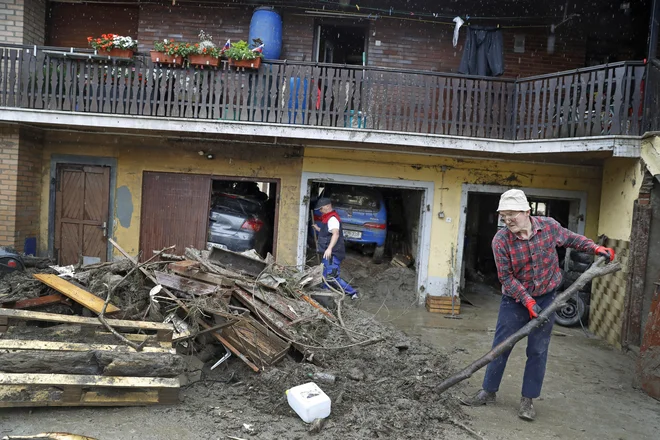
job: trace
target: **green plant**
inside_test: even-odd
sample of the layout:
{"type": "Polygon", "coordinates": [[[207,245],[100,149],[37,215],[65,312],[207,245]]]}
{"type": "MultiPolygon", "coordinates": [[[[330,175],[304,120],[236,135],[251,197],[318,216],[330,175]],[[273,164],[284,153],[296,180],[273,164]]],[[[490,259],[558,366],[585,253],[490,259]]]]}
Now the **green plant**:
{"type": "Polygon", "coordinates": [[[195,46],[189,43],[177,42],[173,40],[164,39],[163,41],[154,41],[154,50],[158,52],[162,52],[167,54],[171,56],[180,56],[186,58],[190,53],[195,53],[196,49],[195,46]]]}
{"type": "Polygon", "coordinates": [[[89,36],[87,39],[90,46],[98,51],[108,51],[114,48],[119,49],[135,50],[137,47],[138,41],[133,39],[129,36],[122,36],[110,33],[111,34],[102,34],[101,37],[95,37],[89,36]]]}
{"type": "MultiPolygon", "coordinates": [[[[264,57],[262,53],[250,48],[247,42],[241,40],[236,43],[233,43],[229,49],[227,49],[224,53],[227,58],[237,60],[253,60],[260,57],[264,57]]],[[[257,42],[255,39],[255,43],[257,42]]]]}
{"type": "Polygon", "coordinates": [[[206,55],[210,56],[214,58],[219,58],[222,53],[216,46],[212,41],[212,36],[207,34],[202,30],[201,30],[198,36],[200,40],[200,42],[193,45],[195,50],[191,54],[202,55],[206,55]]]}

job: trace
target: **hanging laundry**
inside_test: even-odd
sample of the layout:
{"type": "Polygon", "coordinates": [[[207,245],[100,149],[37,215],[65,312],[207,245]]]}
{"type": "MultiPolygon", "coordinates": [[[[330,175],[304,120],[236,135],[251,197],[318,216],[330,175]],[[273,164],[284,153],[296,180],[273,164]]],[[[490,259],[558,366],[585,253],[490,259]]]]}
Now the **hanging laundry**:
{"type": "Polygon", "coordinates": [[[456,23],[453,35],[453,48],[457,47],[459,35],[459,31],[461,27],[464,23],[464,20],[460,19],[462,18],[458,16],[453,19],[454,20],[452,21],[456,23]]]}
{"type": "Polygon", "coordinates": [[[464,51],[458,72],[463,74],[483,76],[501,76],[504,72],[503,36],[500,29],[496,27],[491,27],[469,26],[467,32],[467,38],[464,47],[464,51]]]}

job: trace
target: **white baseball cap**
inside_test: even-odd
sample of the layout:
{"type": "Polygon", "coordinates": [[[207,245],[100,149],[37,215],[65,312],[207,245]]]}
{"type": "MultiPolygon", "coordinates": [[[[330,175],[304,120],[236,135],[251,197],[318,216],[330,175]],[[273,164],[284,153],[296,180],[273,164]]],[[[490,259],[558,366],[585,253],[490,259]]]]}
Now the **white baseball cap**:
{"type": "Polygon", "coordinates": [[[499,205],[497,211],[525,211],[532,210],[525,194],[522,190],[515,189],[511,189],[502,194],[500,200],[499,205]]]}

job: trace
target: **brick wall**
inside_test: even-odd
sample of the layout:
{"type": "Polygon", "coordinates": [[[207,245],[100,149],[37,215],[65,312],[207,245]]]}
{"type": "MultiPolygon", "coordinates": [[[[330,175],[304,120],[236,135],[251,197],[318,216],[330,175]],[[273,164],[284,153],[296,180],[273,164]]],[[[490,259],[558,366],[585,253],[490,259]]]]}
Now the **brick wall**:
{"type": "Polygon", "coordinates": [[[37,237],[39,233],[40,190],[43,142],[39,133],[29,129],[20,129],[14,126],[1,126],[0,131],[0,245],[12,246],[22,251],[26,237],[37,237]]]}
{"type": "Polygon", "coordinates": [[[44,45],[46,0],[0,0],[0,42],[16,44],[33,44],[44,45]]]}
{"type": "MultiPolygon", "coordinates": [[[[446,72],[454,73],[458,71],[463,52],[463,47],[466,37],[465,28],[461,29],[459,43],[455,49],[452,44],[453,27],[444,25],[425,23],[412,23],[393,26],[391,21],[382,20],[371,23],[368,54],[368,64],[374,66],[446,72]]],[[[547,53],[547,31],[535,29],[503,29],[505,69],[505,77],[522,77],[573,69],[584,66],[586,54],[586,39],[570,32],[568,27],[566,31],[558,30],[556,36],[555,51],[552,55],[547,53]],[[525,35],[525,53],[514,53],[514,39],[516,34],[525,35]]]]}

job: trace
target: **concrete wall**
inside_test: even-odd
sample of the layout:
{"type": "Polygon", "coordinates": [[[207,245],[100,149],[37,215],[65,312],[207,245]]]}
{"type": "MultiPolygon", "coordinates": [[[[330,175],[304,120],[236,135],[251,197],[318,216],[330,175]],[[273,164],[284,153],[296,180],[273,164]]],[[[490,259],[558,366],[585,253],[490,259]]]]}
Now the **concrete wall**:
{"type": "Polygon", "coordinates": [[[447,295],[451,293],[451,284],[457,275],[457,246],[462,245],[464,239],[459,236],[459,216],[463,208],[461,197],[463,183],[515,187],[527,187],[562,190],[585,191],[587,195],[586,235],[594,239],[597,233],[601,188],[601,169],[596,167],[586,167],[550,165],[482,160],[456,159],[432,156],[328,149],[307,147],[302,170],[306,172],[326,173],[433,182],[435,186],[433,206],[433,221],[431,227],[431,249],[428,266],[429,280],[429,293],[435,295],[447,295]],[[444,210],[445,218],[440,220],[436,214],[444,210]],[[446,167],[443,184],[442,166],[446,167]]]}
{"type": "Polygon", "coordinates": [[[629,259],[630,241],[632,227],[634,203],[638,199],[645,169],[638,159],[611,158],[604,161],[602,191],[598,235],[605,234],[609,238],[605,245],[615,249],[618,262],[622,265],[622,270],[613,274],[593,280],[592,287],[589,328],[595,334],[606,340],[617,348],[621,348],[621,338],[626,296],[628,292],[628,284],[631,268],[629,259]]]}
{"type": "MultiPolygon", "coordinates": [[[[115,199],[115,216],[112,234],[120,245],[134,256],[139,250],[142,181],[143,171],[188,173],[259,178],[281,178],[281,193],[277,242],[277,258],[283,263],[295,264],[298,221],[299,188],[302,163],[302,155],[298,148],[291,148],[225,143],[209,143],[187,140],[173,140],[139,137],[102,136],[61,133],[49,133],[44,142],[41,196],[43,200],[48,200],[50,188],[49,175],[52,155],[73,155],[115,158],[117,162],[117,189],[122,188],[122,198],[120,206],[115,199]],[[211,161],[198,154],[199,150],[213,153],[216,157],[211,161]]],[[[40,216],[41,248],[48,244],[48,229],[49,207],[46,202],[41,206],[40,216]]]]}
{"type": "Polygon", "coordinates": [[[0,42],[19,44],[30,44],[43,45],[45,40],[46,18],[46,0],[0,0],[0,42]]]}

